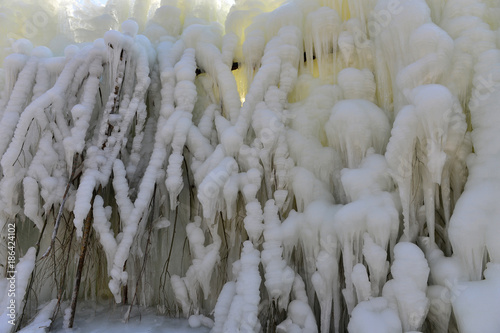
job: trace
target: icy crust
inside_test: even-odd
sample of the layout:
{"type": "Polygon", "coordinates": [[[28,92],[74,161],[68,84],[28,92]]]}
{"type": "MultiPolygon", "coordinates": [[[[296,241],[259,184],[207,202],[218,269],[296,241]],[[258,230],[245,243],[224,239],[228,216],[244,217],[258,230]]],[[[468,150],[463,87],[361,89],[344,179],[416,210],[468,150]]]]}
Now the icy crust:
{"type": "MultiPolygon", "coordinates": [[[[78,15],[100,15],[72,37],[78,42],[90,35],[92,40],[56,51],[21,38],[12,44],[0,72],[0,225],[2,242],[9,240],[8,226],[16,224],[19,252],[27,254],[19,260],[7,246],[0,247],[0,262],[17,262],[16,316],[20,317],[26,303],[27,333],[52,323],[81,273],[80,298],[154,306],[163,314],[184,316],[191,328],[208,327],[213,332],[456,332],[500,332],[497,316],[500,249],[498,242],[499,157],[497,108],[500,101],[498,5],[474,0],[446,1],[237,1],[230,9],[226,2],[185,1],[114,3],[78,15]],[[83,272],[76,270],[81,247],[88,247],[83,272]]],[[[9,303],[7,276],[3,270],[0,277],[0,304],[9,303]]],[[[72,314],[69,306],[63,318],[66,326],[72,314]]]]}

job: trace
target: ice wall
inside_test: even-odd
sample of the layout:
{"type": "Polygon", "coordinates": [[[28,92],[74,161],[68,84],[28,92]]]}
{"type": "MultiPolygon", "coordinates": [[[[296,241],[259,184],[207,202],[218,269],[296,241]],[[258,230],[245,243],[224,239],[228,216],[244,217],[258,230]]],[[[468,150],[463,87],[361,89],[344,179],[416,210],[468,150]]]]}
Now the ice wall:
{"type": "Polygon", "coordinates": [[[11,3],[0,6],[0,51],[0,238],[0,301],[5,332],[43,322],[48,326],[59,315],[71,327],[78,300],[154,307],[163,315],[188,317],[193,325],[209,325],[213,332],[499,332],[500,328],[494,309],[498,307],[500,253],[497,239],[499,228],[499,169],[500,4],[494,1],[384,0],[210,1],[206,0],[86,1],[71,3],[60,0],[11,3]],[[15,299],[9,295],[11,272],[17,266],[15,299]],[[10,299],[15,300],[14,325],[8,324],[10,299]],[[471,299],[479,305],[468,309],[471,299]]]}

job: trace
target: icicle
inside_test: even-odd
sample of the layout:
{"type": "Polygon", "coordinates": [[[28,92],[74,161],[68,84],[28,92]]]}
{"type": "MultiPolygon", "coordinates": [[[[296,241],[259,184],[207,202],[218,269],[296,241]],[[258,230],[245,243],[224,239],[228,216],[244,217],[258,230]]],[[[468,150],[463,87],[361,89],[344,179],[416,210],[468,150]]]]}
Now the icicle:
{"type": "Polygon", "coordinates": [[[25,215],[33,221],[38,229],[42,230],[43,226],[43,222],[39,212],[39,208],[40,204],[39,199],[39,188],[38,184],[36,180],[30,177],[23,178],[24,198],[25,201],[24,206],[24,211],[25,215]]]}
{"type": "MultiPolygon", "coordinates": [[[[321,251],[318,255],[316,263],[317,271],[312,276],[311,281],[313,285],[321,307],[321,332],[329,332],[332,309],[332,305],[334,289],[337,289],[336,281],[338,283],[338,262],[333,256],[325,251],[321,251]]],[[[335,325],[336,332],[339,326],[335,325]]]]}
{"type": "Polygon", "coordinates": [[[234,296],[236,293],[236,283],[232,281],[228,281],[224,286],[217,299],[217,303],[214,310],[214,325],[211,332],[215,333],[219,333],[223,332],[223,327],[227,319],[234,296]]]}
{"type": "Polygon", "coordinates": [[[261,280],[258,268],[260,261],[260,252],[253,248],[251,241],[246,241],[243,245],[241,259],[233,265],[233,269],[234,273],[237,277],[235,288],[235,294],[231,303],[227,317],[223,327],[223,332],[254,332],[260,330],[260,323],[258,319],[258,305],[260,301],[259,288],[261,280]]]}
{"type": "Polygon", "coordinates": [[[421,250],[415,244],[404,242],[400,242],[395,246],[394,251],[395,259],[391,268],[391,273],[394,279],[387,282],[383,289],[383,297],[387,299],[391,308],[398,311],[404,331],[408,331],[421,330],[424,321],[430,306],[429,300],[426,296],[427,282],[429,271],[429,267],[421,250]]]}
{"type": "Polygon", "coordinates": [[[455,153],[462,144],[465,134],[466,126],[464,116],[456,99],[445,87],[438,85],[423,85],[414,89],[411,94],[412,105],[404,107],[396,118],[392,132],[392,136],[387,148],[386,158],[391,169],[391,173],[398,184],[402,203],[405,226],[405,239],[410,240],[414,239],[419,228],[415,226],[416,207],[409,207],[411,201],[415,205],[415,193],[412,182],[417,181],[422,184],[422,189],[426,212],[426,217],[429,234],[432,242],[435,238],[434,195],[435,191],[434,186],[440,183],[447,154],[455,153]],[[422,162],[423,170],[417,174],[415,169],[422,162]],[[415,164],[415,159],[421,162],[415,164]],[[402,135],[404,139],[398,140],[402,135]],[[456,149],[448,149],[452,146],[456,149]]]}
{"type": "Polygon", "coordinates": [[[195,309],[196,313],[199,308],[197,293],[198,286],[201,286],[205,299],[209,298],[210,292],[210,283],[212,274],[216,263],[220,260],[219,253],[221,242],[219,238],[215,238],[213,243],[204,247],[205,239],[203,231],[200,227],[201,225],[201,218],[196,216],[194,222],[190,223],[186,227],[186,231],[191,252],[192,264],[188,269],[184,278],[180,278],[176,275],[173,276],[172,285],[177,300],[181,305],[184,316],[188,317],[190,309],[195,309]]]}
{"type": "Polygon", "coordinates": [[[321,7],[316,10],[308,14],[305,24],[307,28],[304,36],[308,70],[313,73],[313,54],[317,60],[320,76],[322,79],[325,75],[325,69],[328,57],[331,52],[336,52],[337,42],[338,35],[340,31],[341,20],[338,14],[335,10],[328,7],[321,7]]]}
{"type": "Polygon", "coordinates": [[[287,307],[293,282],[295,275],[293,271],[282,258],[282,253],[280,227],[280,222],[277,214],[278,209],[273,200],[269,200],[265,205],[264,214],[264,219],[265,223],[264,230],[264,238],[263,249],[261,254],[262,262],[265,272],[265,279],[264,283],[268,291],[270,298],[278,301],[278,305],[281,310],[287,307]]]}
{"type": "Polygon", "coordinates": [[[389,123],[386,114],[374,104],[368,101],[362,100],[345,100],[337,103],[332,110],[331,116],[325,128],[329,144],[340,152],[345,167],[353,168],[358,167],[361,161],[366,155],[368,149],[373,147],[376,153],[381,154],[385,152],[385,148],[389,139],[390,131],[389,123]]]}
{"type": "Polygon", "coordinates": [[[246,230],[249,236],[250,241],[255,245],[259,244],[259,239],[261,235],[264,228],[262,221],[263,221],[262,210],[260,203],[256,202],[251,202],[246,205],[246,210],[247,214],[243,221],[246,230]]]}
{"type": "Polygon", "coordinates": [[[213,219],[216,213],[214,209],[219,198],[219,195],[224,185],[228,180],[231,174],[232,174],[238,170],[237,164],[233,158],[227,157],[221,161],[218,166],[211,171],[204,179],[199,186],[198,198],[203,207],[203,216],[206,218],[213,219]]]}
{"type": "Polygon", "coordinates": [[[112,266],[112,262],[116,251],[117,243],[113,234],[109,220],[111,213],[111,207],[103,207],[104,202],[101,196],[97,195],[94,199],[93,212],[94,221],[93,226],[96,231],[97,235],[99,236],[99,240],[104,249],[106,256],[106,261],[108,265],[108,275],[110,274],[112,266]]]}
{"type": "Polygon", "coordinates": [[[303,282],[299,275],[296,275],[293,286],[294,299],[288,306],[287,311],[288,315],[287,319],[278,325],[276,329],[279,333],[290,332],[318,333],[317,324],[311,309],[308,304],[303,282]]]}
{"type": "Polygon", "coordinates": [[[372,297],[371,292],[371,288],[366,267],[362,264],[356,264],[353,268],[351,276],[355,288],[357,300],[358,303],[364,301],[368,300],[372,297]]]}
{"type": "Polygon", "coordinates": [[[372,295],[379,296],[385,283],[389,268],[389,262],[386,261],[387,257],[387,253],[385,249],[374,243],[372,239],[368,233],[365,233],[363,237],[364,241],[363,248],[363,255],[365,259],[369,269],[370,274],[371,290],[372,295]]]}

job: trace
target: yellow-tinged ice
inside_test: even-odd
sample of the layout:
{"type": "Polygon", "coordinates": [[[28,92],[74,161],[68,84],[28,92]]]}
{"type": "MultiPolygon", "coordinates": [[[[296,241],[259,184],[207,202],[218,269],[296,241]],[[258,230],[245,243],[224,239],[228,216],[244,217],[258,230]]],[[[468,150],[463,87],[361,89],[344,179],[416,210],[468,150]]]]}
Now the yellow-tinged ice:
{"type": "Polygon", "coordinates": [[[342,20],[345,21],[349,20],[351,16],[350,10],[349,7],[349,1],[347,0],[343,0],[342,5],[342,20]]]}
{"type": "Polygon", "coordinates": [[[233,74],[236,80],[237,85],[238,87],[238,91],[240,98],[242,104],[243,104],[245,100],[245,96],[248,90],[247,79],[246,70],[242,67],[232,71],[233,74]]]}

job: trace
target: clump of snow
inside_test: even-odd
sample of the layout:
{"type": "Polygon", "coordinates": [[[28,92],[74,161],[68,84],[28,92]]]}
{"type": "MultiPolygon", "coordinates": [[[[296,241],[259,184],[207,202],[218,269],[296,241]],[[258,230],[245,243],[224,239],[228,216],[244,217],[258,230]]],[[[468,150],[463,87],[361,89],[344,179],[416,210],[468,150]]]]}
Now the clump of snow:
{"type": "Polygon", "coordinates": [[[351,320],[349,323],[348,329],[349,333],[366,333],[370,332],[377,333],[391,333],[402,332],[402,326],[396,311],[389,306],[387,300],[382,297],[379,297],[359,303],[353,311],[351,320]]]}
{"type": "Polygon", "coordinates": [[[392,309],[397,311],[404,331],[421,330],[430,305],[429,301],[426,295],[427,282],[430,269],[422,251],[414,243],[400,242],[394,248],[394,262],[391,268],[391,273],[394,279],[387,282],[384,286],[382,294],[384,298],[388,300],[389,305],[392,309]]]}
{"type": "Polygon", "coordinates": [[[59,300],[54,299],[45,305],[39,311],[37,315],[30,324],[26,326],[18,332],[25,333],[42,333],[46,332],[47,328],[52,324],[52,318],[55,309],[59,300]]]}
{"type": "MultiPolygon", "coordinates": [[[[14,264],[10,265],[8,271],[10,272],[6,277],[2,277],[0,286],[4,289],[0,295],[0,303],[2,307],[2,312],[0,312],[0,327],[3,332],[12,332],[17,324],[17,320],[23,315],[25,301],[24,297],[29,287],[29,283],[34,267],[35,269],[36,250],[32,246],[14,267],[14,264]]],[[[11,255],[9,260],[16,257],[11,255]]]]}
{"type": "Polygon", "coordinates": [[[494,309],[498,309],[500,292],[500,268],[498,264],[494,263],[489,263],[484,273],[485,279],[481,281],[475,281],[460,283],[455,286],[452,291],[454,298],[452,299],[453,309],[457,319],[459,328],[461,332],[473,332],[478,330],[482,332],[496,332],[500,325],[500,321],[494,309]]]}
{"type": "Polygon", "coordinates": [[[390,126],[386,114],[378,107],[374,104],[366,100],[357,99],[340,101],[334,105],[329,121],[325,125],[325,129],[328,139],[329,144],[337,150],[341,155],[345,167],[353,168],[358,167],[361,161],[366,155],[369,148],[374,148],[375,152],[379,154],[384,153],[390,134],[390,126]]]}
{"type": "MultiPolygon", "coordinates": [[[[216,317],[213,333],[230,331],[233,332],[246,331],[250,332],[259,331],[261,326],[257,316],[260,297],[258,292],[261,280],[258,270],[260,259],[260,254],[258,250],[254,249],[251,241],[246,241],[243,245],[242,255],[240,260],[234,263],[233,268],[233,275],[237,276],[232,298],[227,315],[222,314],[216,317]],[[223,326],[217,320],[224,320],[223,326]]],[[[223,302],[227,302],[226,297],[229,297],[230,285],[224,295],[223,302]]],[[[226,307],[227,306],[221,305],[221,307],[226,307]]]]}
{"type": "Polygon", "coordinates": [[[404,234],[406,240],[414,240],[420,228],[416,219],[418,207],[422,203],[417,203],[416,198],[424,202],[426,222],[431,241],[435,241],[435,185],[445,186],[450,183],[442,177],[449,174],[446,170],[450,165],[445,161],[454,159],[461,146],[466,145],[465,135],[466,129],[465,117],[457,100],[446,87],[439,85],[423,85],[414,89],[411,94],[411,104],[404,107],[398,114],[395,120],[391,138],[387,147],[386,157],[391,170],[391,174],[398,185],[403,211],[405,226],[404,234]],[[422,185],[416,194],[414,187],[415,182],[422,185]]]}

